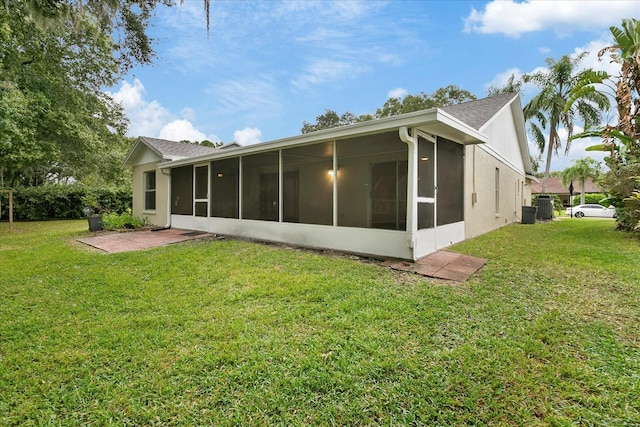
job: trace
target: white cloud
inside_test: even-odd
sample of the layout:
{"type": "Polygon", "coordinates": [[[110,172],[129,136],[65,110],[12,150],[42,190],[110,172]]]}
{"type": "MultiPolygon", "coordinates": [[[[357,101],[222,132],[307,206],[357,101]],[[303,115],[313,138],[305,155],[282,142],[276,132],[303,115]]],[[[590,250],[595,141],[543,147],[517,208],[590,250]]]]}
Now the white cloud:
{"type": "Polygon", "coordinates": [[[611,62],[609,55],[605,53],[601,60],[599,60],[598,55],[599,51],[606,47],[613,45],[613,41],[610,36],[603,36],[602,38],[592,41],[585,46],[576,48],[574,51],[574,55],[576,55],[587,51],[588,53],[581,63],[581,69],[586,69],[591,68],[598,71],[605,71],[610,75],[615,76],[620,72],[620,68],[619,64],[611,62]]]}
{"type": "Polygon", "coordinates": [[[183,119],[174,120],[164,125],[160,131],[159,138],[177,141],[187,140],[190,141],[197,141],[199,142],[208,138],[204,133],[195,129],[190,121],[183,119]]]}
{"type": "Polygon", "coordinates": [[[638,14],[638,3],[634,1],[620,0],[603,0],[583,1],[579,2],[570,0],[537,1],[494,0],[485,5],[484,10],[479,11],[473,8],[470,14],[465,20],[464,32],[475,32],[488,34],[499,33],[514,37],[518,37],[525,33],[551,29],[561,35],[576,30],[590,30],[594,28],[605,28],[611,25],[620,25],[622,19],[638,14]]]}
{"type": "Polygon", "coordinates": [[[259,116],[269,116],[275,114],[281,109],[281,105],[279,101],[278,90],[274,82],[267,78],[244,81],[240,80],[229,80],[218,83],[205,89],[205,93],[216,100],[213,110],[223,115],[225,114],[252,113],[259,116]]]}
{"type": "Polygon", "coordinates": [[[257,128],[253,128],[247,127],[245,129],[234,131],[234,141],[242,145],[248,145],[260,143],[260,139],[263,133],[257,128]]]}
{"type": "Polygon", "coordinates": [[[305,69],[304,73],[293,81],[293,85],[302,88],[306,88],[312,85],[318,85],[341,80],[347,78],[352,78],[369,70],[368,66],[336,60],[321,59],[312,61],[305,69]]]}
{"type": "Polygon", "coordinates": [[[314,22],[320,17],[321,21],[326,22],[328,19],[339,22],[349,22],[365,16],[372,11],[379,10],[385,3],[361,0],[331,1],[333,2],[304,0],[305,1],[285,1],[277,3],[275,10],[269,14],[271,18],[286,22],[296,21],[302,18],[305,23],[310,22],[314,22]]]}
{"type": "Polygon", "coordinates": [[[134,78],[133,85],[125,80],[117,92],[110,94],[115,101],[120,103],[124,109],[130,123],[127,134],[130,136],[157,136],[164,123],[171,119],[171,113],[156,101],[147,102],[144,98],[144,86],[140,80],[134,78]]]}
{"type": "MultiPolygon", "coordinates": [[[[565,154],[566,145],[563,145],[557,156],[554,155],[551,165],[551,170],[561,171],[572,165],[575,160],[589,157],[598,161],[601,163],[606,155],[604,152],[592,151],[589,152],[585,151],[588,147],[599,144],[602,142],[600,138],[584,138],[571,141],[569,153],[565,154]]],[[[559,128],[558,133],[564,144],[566,144],[568,133],[565,128],[559,128]]],[[[584,129],[577,125],[574,129],[574,134],[582,133],[584,129]]]]}
{"type": "Polygon", "coordinates": [[[185,119],[190,121],[195,119],[196,118],[196,114],[195,110],[189,107],[186,107],[181,110],[181,116],[185,119]]]}
{"type": "MultiPolygon", "coordinates": [[[[575,160],[589,157],[601,163],[601,168],[606,168],[604,162],[604,158],[608,153],[597,151],[586,151],[586,148],[603,143],[600,138],[582,138],[571,141],[569,153],[565,154],[566,145],[568,134],[566,128],[560,126],[558,133],[563,145],[558,152],[552,155],[550,171],[561,171],[571,166],[575,160]]],[[[545,150],[542,154],[533,141],[529,140],[529,147],[530,154],[535,157],[540,156],[541,160],[540,165],[539,172],[543,172],[545,168],[547,152],[545,146],[545,150]]],[[[585,130],[577,124],[574,128],[574,135],[581,133],[585,130]]],[[[544,133],[545,141],[548,141],[548,133],[544,133]]]]}
{"type": "Polygon", "coordinates": [[[395,98],[401,98],[405,97],[408,93],[407,89],[401,88],[396,88],[389,91],[388,91],[387,95],[388,99],[395,98]]]}
{"type": "Polygon", "coordinates": [[[176,119],[172,113],[155,100],[151,101],[145,100],[145,89],[143,83],[138,79],[134,79],[132,84],[124,80],[118,92],[108,93],[115,101],[121,104],[130,122],[127,135],[136,137],[141,136],[157,137],[165,139],[180,141],[181,140],[200,141],[207,139],[214,141],[219,141],[218,137],[214,135],[208,136],[195,128],[191,122],[195,117],[195,111],[187,106],[181,110],[182,119],[176,119]]]}
{"type": "Polygon", "coordinates": [[[497,74],[491,81],[484,85],[485,90],[491,87],[496,88],[501,88],[507,85],[508,82],[512,75],[514,76],[514,80],[517,81],[522,77],[523,73],[517,68],[511,68],[501,73],[497,74]]]}

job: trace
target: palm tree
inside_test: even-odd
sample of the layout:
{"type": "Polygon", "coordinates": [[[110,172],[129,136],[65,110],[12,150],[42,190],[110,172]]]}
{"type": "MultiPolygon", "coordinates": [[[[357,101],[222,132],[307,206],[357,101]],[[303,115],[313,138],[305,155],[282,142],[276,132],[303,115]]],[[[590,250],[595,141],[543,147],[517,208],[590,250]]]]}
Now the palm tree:
{"type": "Polygon", "coordinates": [[[586,131],[574,136],[574,138],[595,137],[602,138],[603,143],[587,148],[587,151],[604,151],[610,154],[604,159],[610,169],[603,177],[602,183],[610,195],[614,205],[625,213],[618,216],[618,228],[626,230],[638,230],[640,226],[640,210],[637,203],[640,184],[636,177],[640,176],[640,21],[636,19],[623,19],[621,28],[609,27],[615,43],[601,50],[598,55],[601,60],[608,53],[611,61],[619,64],[621,68],[618,76],[610,76],[605,72],[593,72],[584,76],[583,80],[574,89],[570,99],[576,99],[586,92],[601,90],[593,85],[602,84],[612,90],[616,102],[618,123],[614,125],[606,125],[598,129],[586,131]]]}
{"type": "MultiPolygon", "coordinates": [[[[600,163],[589,157],[585,157],[587,158],[574,160],[573,165],[567,168],[561,174],[563,185],[567,186],[572,181],[575,179],[579,179],[581,186],[581,200],[580,204],[585,204],[585,182],[587,178],[595,179],[599,176],[600,170],[600,163]]],[[[570,202],[573,206],[573,201],[570,202]]]]}
{"type": "Polygon", "coordinates": [[[532,136],[541,153],[546,150],[546,162],[542,188],[542,192],[546,193],[546,187],[549,176],[550,166],[553,152],[557,154],[562,145],[558,130],[559,126],[563,126],[567,131],[569,138],[565,145],[565,154],[569,153],[571,137],[573,133],[575,118],[581,119],[585,129],[600,124],[603,111],[609,108],[609,101],[606,95],[596,91],[589,91],[575,99],[571,99],[571,107],[565,111],[565,107],[569,104],[571,89],[581,81],[583,74],[592,72],[591,68],[577,73],[577,67],[587,53],[585,52],[572,58],[566,55],[557,61],[550,58],[546,60],[547,68],[546,72],[538,72],[523,76],[524,83],[534,83],[541,91],[524,107],[524,114],[529,123],[532,136]],[[547,141],[543,131],[548,129],[549,134],[547,141]]]}

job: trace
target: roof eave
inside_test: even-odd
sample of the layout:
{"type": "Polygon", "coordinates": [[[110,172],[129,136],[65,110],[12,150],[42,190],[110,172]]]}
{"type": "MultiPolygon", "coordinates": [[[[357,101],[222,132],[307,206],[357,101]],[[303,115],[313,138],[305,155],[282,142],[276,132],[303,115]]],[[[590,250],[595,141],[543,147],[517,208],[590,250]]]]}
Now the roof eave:
{"type": "Polygon", "coordinates": [[[527,138],[525,128],[525,121],[520,99],[520,94],[518,93],[516,98],[511,102],[512,114],[514,118],[518,141],[522,155],[522,159],[526,175],[533,175],[533,171],[527,138]],[[517,102],[515,102],[517,98],[517,102]]]}
{"type": "Polygon", "coordinates": [[[437,108],[364,122],[295,136],[248,146],[236,148],[231,151],[223,151],[173,161],[160,163],[159,168],[167,168],[206,161],[262,152],[332,140],[337,140],[368,135],[388,131],[405,126],[444,136],[463,144],[475,144],[486,143],[488,140],[487,136],[456,119],[449,114],[437,108]]]}
{"type": "Polygon", "coordinates": [[[130,149],[122,163],[122,167],[131,167],[134,165],[131,161],[134,155],[139,149],[141,144],[145,146],[146,148],[150,150],[159,157],[164,160],[163,155],[154,147],[150,144],[145,141],[144,137],[138,137],[134,145],[130,149]]]}

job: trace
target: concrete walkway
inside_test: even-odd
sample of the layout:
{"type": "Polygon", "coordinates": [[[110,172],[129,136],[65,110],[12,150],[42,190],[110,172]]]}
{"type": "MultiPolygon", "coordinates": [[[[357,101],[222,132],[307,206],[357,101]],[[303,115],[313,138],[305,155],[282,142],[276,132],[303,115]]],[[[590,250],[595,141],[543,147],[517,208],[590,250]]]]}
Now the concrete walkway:
{"type": "Polygon", "coordinates": [[[109,253],[114,253],[132,251],[167,245],[174,243],[211,236],[212,234],[205,232],[194,231],[175,229],[171,228],[154,231],[139,231],[108,233],[100,234],[93,237],[78,239],[79,243],[80,242],[109,253]]]}
{"type": "Polygon", "coordinates": [[[424,276],[453,281],[463,282],[485,265],[486,259],[445,251],[439,251],[422,258],[414,262],[393,259],[385,261],[382,265],[401,271],[410,271],[424,276]]]}

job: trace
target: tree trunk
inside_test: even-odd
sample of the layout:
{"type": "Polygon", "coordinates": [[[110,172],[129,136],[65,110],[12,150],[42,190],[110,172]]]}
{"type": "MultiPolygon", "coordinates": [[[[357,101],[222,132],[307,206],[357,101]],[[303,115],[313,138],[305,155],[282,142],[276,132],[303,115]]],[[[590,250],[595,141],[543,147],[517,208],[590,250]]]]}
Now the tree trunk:
{"type": "Polygon", "coordinates": [[[580,204],[583,205],[585,204],[585,177],[582,177],[580,178],[581,182],[581,200],[580,204]]]}
{"type": "Polygon", "coordinates": [[[553,149],[553,143],[556,139],[556,129],[555,131],[556,123],[551,123],[550,130],[549,139],[547,147],[547,156],[544,176],[542,184],[542,194],[546,194],[547,186],[547,182],[549,178],[550,169],[550,165],[552,157],[553,149]]]}

